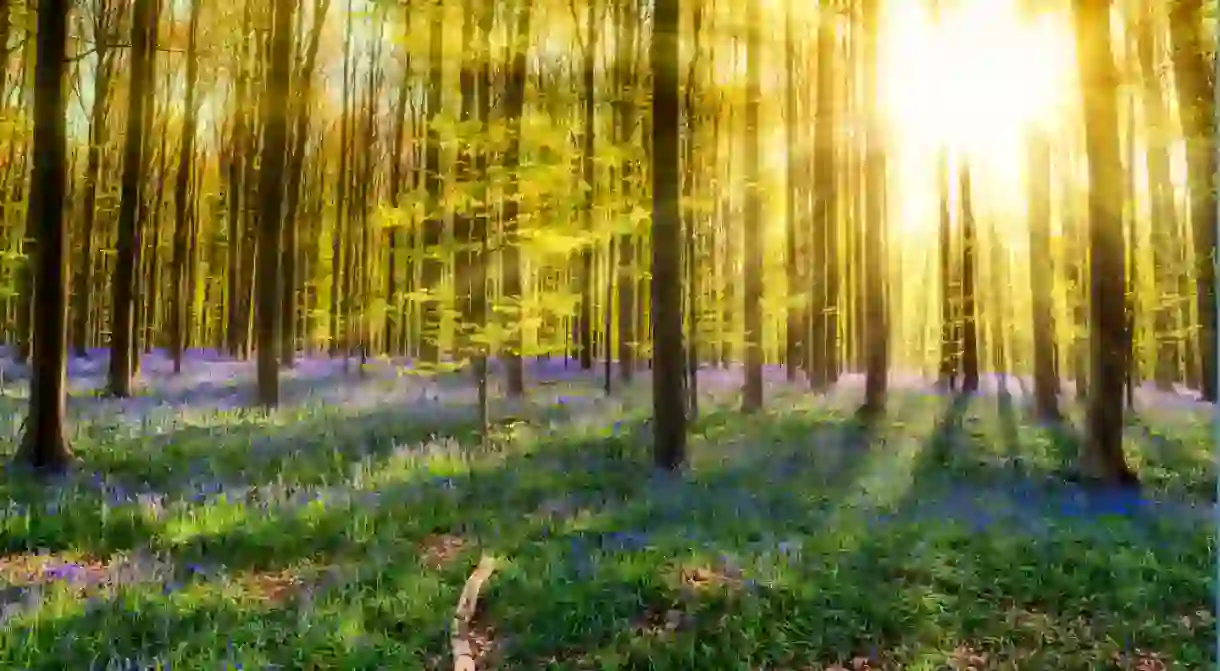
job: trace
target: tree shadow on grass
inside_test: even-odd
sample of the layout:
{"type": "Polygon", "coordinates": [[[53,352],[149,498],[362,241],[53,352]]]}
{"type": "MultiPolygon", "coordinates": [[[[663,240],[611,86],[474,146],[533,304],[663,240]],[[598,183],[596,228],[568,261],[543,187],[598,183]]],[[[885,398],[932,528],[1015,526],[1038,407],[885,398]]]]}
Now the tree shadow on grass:
{"type": "MultiPolygon", "coordinates": [[[[790,462],[791,452],[763,440],[738,446],[745,456],[700,464],[684,475],[654,475],[623,504],[591,510],[584,524],[558,529],[536,543],[516,546],[515,570],[499,577],[489,593],[489,615],[503,631],[513,632],[507,653],[511,668],[535,668],[545,660],[590,660],[599,650],[624,662],[660,668],[722,668],[745,661],[755,666],[845,663],[858,654],[875,660],[887,650],[905,653],[904,665],[951,642],[980,645],[1006,632],[995,626],[996,617],[1037,618],[1037,624],[1009,623],[1022,650],[1008,650],[1009,658],[1064,668],[1088,668],[1088,661],[1123,652],[1115,641],[1137,641],[1129,624],[1150,617],[1167,626],[1143,638],[1151,649],[1209,655],[1204,634],[1175,631],[1170,610],[1188,612],[1206,605],[1206,586],[1186,590],[1183,575],[1160,579],[1141,569],[1149,555],[1202,572],[1208,561],[1207,541],[1195,534],[1185,560],[1181,532],[1159,542],[1126,529],[1107,546],[1110,560],[1081,556],[1079,543],[1090,539],[1071,524],[1043,529],[1041,535],[984,521],[970,508],[974,494],[992,495],[993,487],[970,489],[970,496],[947,501],[934,478],[943,471],[935,445],[926,445],[912,465],[906,496],[871,509],[857,497],[858,486],[874,480],[881,459],[901,460],[884,427],[876,427],[871,454],[857,445],[847,469],[826,472],[790,462]],[[722,573],[744,565],[727,590],[693,590],[665,579],[680,561],[701,562],[722,573]],[[1065,578],[1030,580],[1029,569],[1065,578]],[[1082,651],[1073,634],[1093,635],[1082,651]],[[1066,607],[1058,605],[1062,594],[1072,595],[1066,607]],[[1048,640],[1059,648],[1038,650],[1048,640]]],[[[820,442],[843,426],[815,427],[811,418],[777,415],[753,427],[755,440],[793,433],[791,429],[769,434],[761,429],[790,421],[820,442]]],[[[928,439],[956,430],[968,409],[969,398],[951,399],[928,439]]],[[[1005,473],[1007,480],[1021,482],[1029,474],[1005,473]]]]}
{"type": "Polygon", "coordinates": [[[39,549],[106,554],[148,545],[160,525],[156,512],[180,504],[190,508],[222,503],[257,507],[261,489],[264,496],[295,497],[306,503],[318,489],[340,484],[352,477],[357,463],[375,464],[394,453],[406,458],[438,453],[457,453],[479,441],[471,418],[465,412],[407,413],[385,408],[354,413],[332,413],[282,426],[251,422],[217,427],[195,426],[156,436],[139,435],[108,442],[103,434],[81,446],[76,470],[57,483],[28,482],[21,469],[6,467],[0,474],[0,494],[10,502],[2,520],[5,531],[0,551],[27,552],[39,549]]]}
{"type": "Polygon", "coordinates": [[[11,623],[0,635],[0,658],[0,666],[38,671],[71,668],[166,668],[199,670],[229,668],[298,669],[306,658],[311,668],[336,668],[372,671],[393,668],[439,668],[448,646],[447,622],[462,585],[462,578],[408,575],[390,570],[370,573],[341,592],[299,593],[280,603],[222,597],[213,591],[204,596],[150,589],[129,589],[90,600],[85,610],[39,617],[37,623],[11,623]]]}

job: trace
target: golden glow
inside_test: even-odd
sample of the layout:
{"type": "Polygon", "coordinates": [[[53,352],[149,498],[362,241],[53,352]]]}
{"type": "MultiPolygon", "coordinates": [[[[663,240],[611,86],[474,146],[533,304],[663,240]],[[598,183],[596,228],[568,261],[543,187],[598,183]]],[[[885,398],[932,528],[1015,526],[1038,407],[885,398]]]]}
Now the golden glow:
{"type": "Polygon", "coordinates": [[[909,0],[890,0],[881,42],[880,93],[888,123],[899,142],[934,148],[946,143],[954,149],[984,155],[1021,143],[1024,130],[1033,122],[1051,124],[1061,115],[1071,84],[1074,58],[1070,27],[1066,15],[1046,15],[1035,21],[1022,20],[1012,0],[968,0],[959,6],[944,9],[940,21],[934,21],[926,3],[909,0]]]}

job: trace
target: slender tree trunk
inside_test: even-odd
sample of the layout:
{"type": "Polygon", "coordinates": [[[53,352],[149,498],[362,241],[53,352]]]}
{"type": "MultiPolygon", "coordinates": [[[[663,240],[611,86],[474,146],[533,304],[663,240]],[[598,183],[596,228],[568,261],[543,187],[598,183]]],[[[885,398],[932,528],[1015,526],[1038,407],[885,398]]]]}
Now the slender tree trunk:
{"type": "Polygon", "coordinates": [[[1179,0],[1170,6],[1171,49],[1178,100],[1178,108],[1186,138],[1191,220],[1195,251],[1194,266],[1195,291],[1199,324],[1199,357],[1202,371],[1201,386],[1204,399],[1214,403],[1217,399],[1217,308],[1215,290],[1217,247],[1217,191],[1212,181],[1217,171],[1217,156],[1214,150],[1215,130],[1212,126],[1215,114],[1214,74],[1206,60],[1199,34],[1202,23],[1203,0],[1179,0]]]}
{"type": "Polygon", "coordinates": [[[340,119],[340,152],[338,173],[336,183],[336,212],[331,237],[332,259],[332,271],[330,305],[330,342],[329,353],[332,358],[342,350],[346,369],[347,353],[347,344],[342,334],[345,328],[343,306],[350,300],[342,280],[347,276],[345,265],[346,256],[345,241],[349,214],[346,207],[349,181],[348,166],[351,137],[350,129],[351,105],[350,101],[353,78],[352,35],[353,31],[352,0],[348,0],[345,15],[345,34],[343,46],[343,78],[342,109],[340,119]]]}
{"type": "Polygon", "coordinates": [[[814,126],[813,192],[812,261],[812,303],[810,317],[813,327],[807,358],[810,364],[810,382],[815,390],[823,389],[838,379],[838,335],[839,325],[838,306],[840,287],[839,264],[838,217],[839,203],[835,160],[836,132],[834,49],[835,39],[834,24],[829,16],[823,15],[818,18],[817,48],[816,116],[814,126]]]}
{"type": "MultiPolygon", "coordinates": [[[[618,352],[620,381],[629,385],[634,375],[636,352],[636,305],[640,298],[636,291],[635,274],[636,242],[634,230],[620,234],[618,244],[618,259],[616,282],[618,289],[618,352]]],[[[617,50],[615,68],[616,88],[618,92],[617,141],[620,145],[630,145],[635,135],[636,118],[635,99],[636,78],[635,73],[635,46],[638,29],[636,11],[628,8],[628,3],[619,3],[617,7],[618,27],[616,38],[617,50]]],[[[620,191],[628,216],[632,209],[631,203],[635,193],[634,182],[634,160],[626,157],[619,168],[620,191]]]]}
{"type": "MultiPolygon", "coordinates": [[[[1154,280],[1159,296],[1168,297],[1176,293],[1172,268],[1174,264],[1173,233],[1177,228],[1176,216],[1167,144],[1163,134],[1168,125],[1161,82],[1161,73],[1157,65],[1154,14],[1150,12],[1135,24],[1136,51],[1142,75],[1142,109],[1146,126],[1152,131],[1146,134],[1147,145],[1145,157],[1151,204],[1150,208],[1154,280]]],[[[1178,355],[1181,339],[1177,334],[1176,311],[1172,302],[1163,298],[1154,306],[1154,327],[1157,349],[1154,377],[1159,390],[1172,390],[1178,367],[1178,355]]]]}
{"type": "Polygon", "coordinates": [[[947,148],[942,148],[938,155],[938,187],[940,192],[939,208],[938,244],[941,321],[939,378],[942,385],[949,390],[955,390],[959,355],[957,334],[960,329],[955,308],[956,300],[953,273],[949,171],[949,154],[947,148]]]}
{"type": "MultiPolygon", "coordinates": [[[[809,187],[800,180],[800,168],[806,160],[807,152],[803,149],[804,143],[798,135],[797,100],[801,93],[797,87],[796,70],[798,57],[793,24],[794,5],[789,2],[784,19],[785,66],[785,131],[788,150],[786,170],[787,181],[785,193],[786,223],[785,255],[788,302],[786,324],[784,361],[787,380],[793,382],[799,369],[805,365],[803,359],[807,357],[810,372],[821,365],[807,341],[818,342],[822,322],[814,317],[812,338],[802,328],[810,305],[817,302],[812,297],[825,288],[814,278],[811,296],[802,284],[798,238],[799,218],[804,218],[805,208],[798,202],[809,187]]],[[[820,266],[815,259],[812,277],[816,277],[819,269],[824,268],[824,260],[820,266]]]]}
{"type": "Polygon", "coordinates": [[[111,395],[122,398],[131,395],[137,256],[140,244],[140,227],[137,217],[141,195],[141,169],[144,164],[145,142],[145,112],[150,90],[148,61],[153,58],[152,45],[155,28],[153,21],[155,9],[151,0],[135,0],[131,33],[131,78],[125,140],[116,254],[116,263],[112,297],[111,347],[108,377],[108,390],[111,395]]]}
{"type": "Polygon", "coordinates": [[[307,139],[310,132],[310,110],[312,102],[313,78],[322,31],[330,4],[330,0],[319,0],[315,5],[312,25],[304,59],[298,70],[299,94],[294,97],[293,114],[292,150],[288,154],[288,180],[283,231],[285,252],[283,258],[284,266],[282,274],[284,283],[281,309],[282,335],[280,363],[287,368],[293,367],[297,346],[296,319],[300,281],[296,260],[296,251],[299,246],[297,214],[301,197],[307,139]]]}
{"type": "Polygon", "coordinates": [[[980,383],[977,306],[977,269],[978,243],[977,228],[973,208],[971,168],[964,160],[959,169],[959,185],[962,220],[962,281],[963,371],[962,392],[968,394],[976,392],[980,383]]]}
{"type": "Polygon", "coordinates": [[[763,407],[763,322],[762,318],[764,237],[759,162],[761,135],[759,120],[761,105],[761,33],[759,0],[750,0],[747,13],[747,72],[745,120],[745,156],[746,200],[742,231],[743,240],[744,302],[745,384],[743,392],[742,406],[743,412],[755,412],[763,407]]]}
{"type": "Polygon", "coordinates": [[[580,251],[580,284],[581,298],[577,329],[580,365],[583,370],[591,370],[593,363],[593,285],[592,280],[594,263],[593,250],[593,211],[596,198],[596,184],[593,161],[595,149],[595,63],[598,46],[599,27],[596,22],[597,0],[587,0],[582,76],[584,125],[581,161],[582,169],[582,188],[585,192],[582,215],[586,234],[590,239],[586,240],[580,251]]]}
{"type": "MultiPolygon", "coordinates": [[[[421,262],[422,290],[429,294],[422,302],[422,327],[420,335],[420,357],[425,363],[439,363],[441,322],[439,294],[443,262],[433,257],[442,241],[445,222],[440,210],[443,181],[441,173],[441,140],[438,128],[442,110],[443,80],[442,59],[445,29],[442,6],[432,10],[430,29],[430,49],[427,100],[428,124],[425,164],[425,180],[428,197],[428,214],[423,226],[422,244],[427,255],[421,262]]],[[[520,85],[524,88],[524,74],[520,85]]],[[[522,91],[522,106],[525,97],[522,91]]]]}
{"type": "Polygon", "coordinates": [[[1035,413],[1043,421],[1057,422],[1062,418],[1057,403],[1060,384],[1055,367],[1053,303],[1053,279],[1050,237],[1051,204],[1050,199],[1050,181],[1051,147],[1046,137],[1039,131],[1033,131],[1029,142],[1030,160],[1028,173],[1029,231],[1029,248],[1034,356],[1034,391],[1035,413]]]}
{"type": "MultiPolygon", "coordinates": [[[[93,290],[94,246],[98,183],[102,165],[104,147],[108,142],[108,113],[114,53],[109,47],[109,14],[104,14],[95,19],[95,31],[97,42],[97,64],[93,79],[93,98],[90,119],[90,142],[87,152],[83,189],[81,247],[74,288],[72,295],[74,304],[72,330],[72,344],[76,356],[83,358],[88,356],[89,320],[93,290]]],[[[0,36],[6,43],[8,36],[0,36]]]]}
{"type": "Polygon", "coordinates": [[[508,70],[505,94],[505,115],[508,125],[508,147],[503,160],[503,166],[510,177],[505,189],[503,210],[502,283],[504,298],[514,306],[510,313],[515,321],[507,338],[505,358],[508,375],[508,392],[512,397],[524,394],[524,379],[522,361],[523,336],[521,329],[520,305],[523,297],[518,232],[520,166],[519,161],[525,88],[527,75],[526,46],[530,39],[532,4],[529,0],[524,0],[518,9],[511,64],[508,70]]]}
{"type": "Polygon", "coordinates": [[[235,118],[232,132],[228,181],[227,297],[226,346],[231,356],[237,356],[243,341],[241,311],[243,304],[240,294],[242,285],[241,278],[246,269],[242,264],[243,259],[241,253],[245,204],[246,154],[249,149],[246,109],[248,105],[249,79],[247,57],[251,17],[251,0],[247,0],[243,14],[242,36],[234,64],[236,73],[235,90],[235,118]]]}
{"type": "Polygon", "coordinates": [[[175,188],[175,227],[173,237],[173,257],[171,262],[170,323],[170,350],[175,373],[180,373],[189,325],[187,319],[187,304],[191,297],[187,292],[187,257],[189,241],[188,204],[189,189],[194,161],[194,145],[197,121],[196,88],[198,75],[197,34],[203,0],[192,0],[188,24],[188,33],[185,111],[175,188]]]}
{"type": "MultiPolygon", "coordinates": [[[[413,81],[413,72],[409,49],[405,50],[402,76],[400,80],[394,110],[394,123],[391,155],[388,199],[391,207],[398,207],[403,178],[403,151],[409,95],[413,81]]],[[[388,249],[387,254],[386,299],[387,308],[384,327],[387,350],[392,354],[402,354],[400,333],[405,332],[406,326],[403,319],[398,286],[398,260],[401,231],[399,227],[392,227],[387,232],[388,249]]],[[[405,12],[403,32],[409,36],[411,28],[411,12],[405,12]]],[[[482,12],[487,13],[487,9],[483,7],[482,12]]]]}

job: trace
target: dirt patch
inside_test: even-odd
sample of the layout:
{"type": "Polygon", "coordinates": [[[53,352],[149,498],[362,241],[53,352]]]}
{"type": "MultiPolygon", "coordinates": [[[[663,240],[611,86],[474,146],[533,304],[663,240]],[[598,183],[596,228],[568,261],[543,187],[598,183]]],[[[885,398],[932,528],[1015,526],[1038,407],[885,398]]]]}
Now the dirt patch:
{"type": "Polygon", "coordinates": [[[281,570],[279,571],[255,572],[240,573],[232,577],[231,584],[240,589],[243,597],[272,605],[283,605],[301,592],[305,584],[300,574],[292,570],[281,570]]]}
{"type": "Polygon", "coordinates": [[[697,566],[687,565],[679,567],[677,574],[677,581],[680,591],[685,595],[689,595],[712,589],[728,589],[733,590],[741,588],[744,584],[742,571],[738,568],[727,566],[697,566]]]}
{"type": "Polygon", "coordinates": [[[468,545],[467,541],[459,536],[451,534],[433,534],[423,539],[419,544],[420,560],[426,567],[436,570],[441,569],[449,565],[467,549],[468,545]]]}
{"type": "Polygon", "coordinates": [[[66,553],[44,554],[17,554],[0,557],[0,581],[14,587],[28,587],[58,584],[82,590],[124,585],[162,582],[172,575],[172,567],[165,562],[149,555],[116,555],[106,559],[66,553]]]}

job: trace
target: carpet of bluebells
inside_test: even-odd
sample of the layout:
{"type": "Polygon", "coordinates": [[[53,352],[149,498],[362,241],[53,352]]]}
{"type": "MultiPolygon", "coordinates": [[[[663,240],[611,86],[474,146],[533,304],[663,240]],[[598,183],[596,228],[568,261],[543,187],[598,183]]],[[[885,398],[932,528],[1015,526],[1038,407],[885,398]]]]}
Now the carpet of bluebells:
{"type": "MultiPolygon", "coordinates": [[[[767,371],[768,411],[747,417],[737,412],[740,371],[704,370],[700,416],[692,430],[690,467],[679,475],[652,471],[647,372],[606,398],[597,376],[555,360],[529,363],[529,399],[510,403],[493,384],[492,431],[486,442],[477,435],[474,385],[463,375],[417,376],[402,362],[373,361],[362,371],[324,358],[305,359],[283,376],[283,407],[272,414],[252,409],[253,366],[195,352],[177,377],[160,355],[145,356],[137,396],[126,401],[101,398],[105,355],[71,362],[70,437],[80,467],[63,481],[40,486],[9,471],[0,476],[0,669],[450,669],[448,628],[462,585],[482,554],[497,556],[500,567],[484,589],[475,622],[479,669],[1215,669],[1215,469],[1208,407],[1179,395],[1140,390],[1127,429],[1128,451],[1145,484],[1142,494],[1084,492],[1059,477],[1076,450],[1073,434],[1032,423],[1021,383],[992,380],[969,402],[937,393],[923,381],[895,378],[887,417],[866,428],[852,419],[862,382],[850,375],[823,398],[784,381],[783,370],[767,371]]],[[[0,358],[0,459],[8,461],[20,432],[27,395],[23,368],[0,358]]]]}

